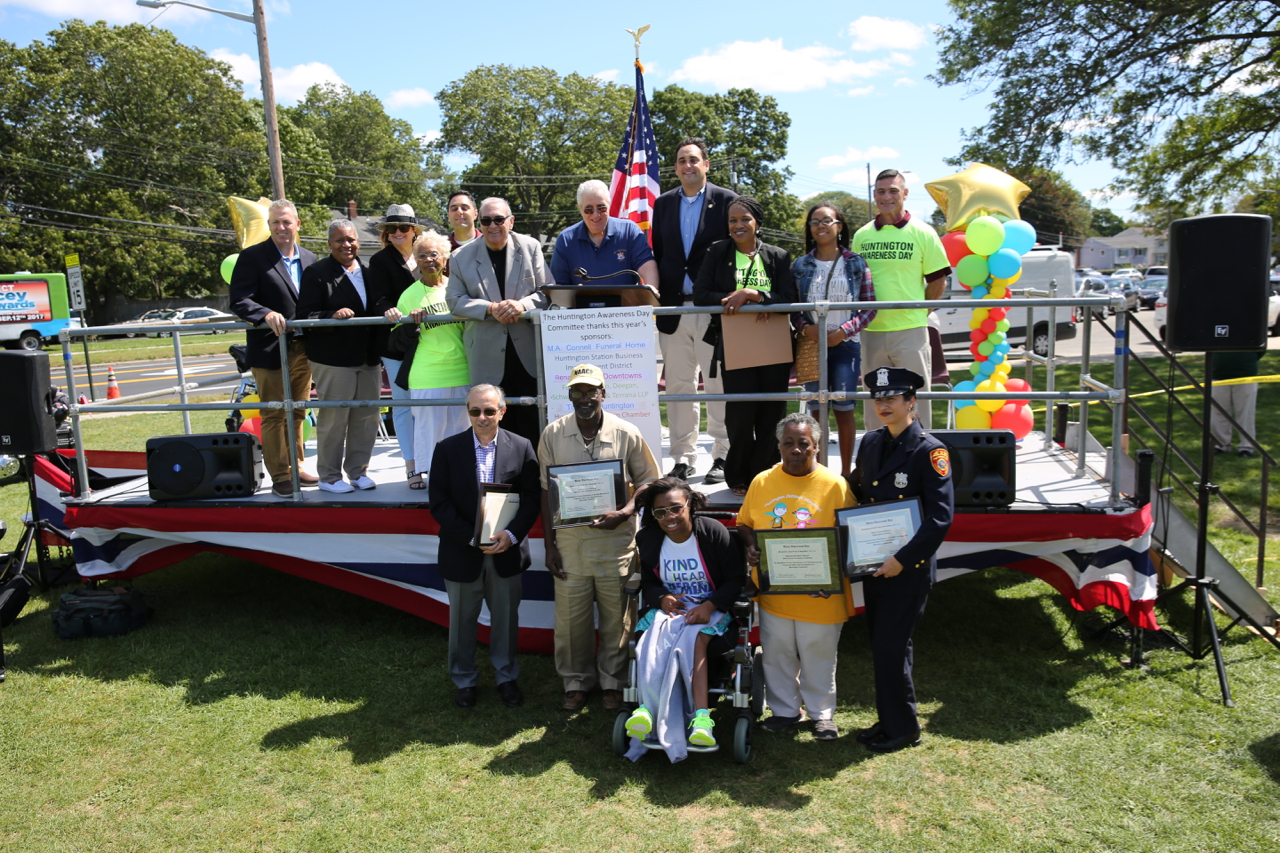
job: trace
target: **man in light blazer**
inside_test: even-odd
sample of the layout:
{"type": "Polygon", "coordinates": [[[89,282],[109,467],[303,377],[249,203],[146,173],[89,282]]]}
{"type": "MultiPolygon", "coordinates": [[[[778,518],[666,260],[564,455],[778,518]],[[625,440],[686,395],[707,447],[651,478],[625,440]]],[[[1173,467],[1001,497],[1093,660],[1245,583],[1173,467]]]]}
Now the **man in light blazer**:
{"type": "MultiPolygon", "coordinates": [[[[471,384],[501,384],[508,397],[538,395],[535,329],[527,322],[520,322],[520,314],[548,306],[548,299],[540,289],[552,282],[539,242],[533,237],[513,233],[514,218],[505,199],[489,197],[481,203],[479,223],[483,238],[464,245],[450,260],[450,274],[445,301],[454,315],[480,321],[464,325],[464,341],[471,384]]],[[[509,430],[529,440],[536,450],[540,433],[537,407],[513,406],[506,416],[509,430]]]]}
{"type": "Polygon", "coordinates": [[[445,439],[437,445],[429,472],[430,510],[439,527],[438,567],[445,584],[450,606],[448,659],[450,675],[457,689],[454,703],[463,708],[475,706],[478,677],[475,654],[481,605],[487,603],[490,613],[489,658],[495,669],[498,692],[505,705],[520,705],[524,699],[517,683],[518,608],[522,598],[522,574],[531,564],[527,535],[539,516],[541,484],[538,463],[529,441],[498,427],[507,411],[502,389],[486,383],[472,387],[466,402],[472,428],[445,439]],[[491,545],[482,547],[474,540],[480,481],[508,484],[521,501],[514,517],[491,545]]]}
{"type": "MultiPolygon", "coordinates": [[[[295,206],[287,199],[273,201],[268,211],[270,239],[244,249],[239,255],[233,270],[229,291],[231,311],[245,321],[268,327],[247,331],[247,360],[252,370],[260,399],[264,402],[284,401],[283,378],[279,341],[287,321],[295,319],[295,309],[303,271],[318,259],[314,253],[298,245],[299,220],[295,206]]],[[[293,494],[286,428],[286,414],[283,409],[262,408],[261,433],[265,467],[273,482],[272,491],[275,496],[289,498],[293,494]]],[[[290,333],[288,369],[292,400],[308,400],[310,395],[311,373],[301,333],[290,333]]],[[[301,483],[314,484],[319,478],[303,471],[303,415],[299,411],[295,418],[296,462],[301,483]]]]}

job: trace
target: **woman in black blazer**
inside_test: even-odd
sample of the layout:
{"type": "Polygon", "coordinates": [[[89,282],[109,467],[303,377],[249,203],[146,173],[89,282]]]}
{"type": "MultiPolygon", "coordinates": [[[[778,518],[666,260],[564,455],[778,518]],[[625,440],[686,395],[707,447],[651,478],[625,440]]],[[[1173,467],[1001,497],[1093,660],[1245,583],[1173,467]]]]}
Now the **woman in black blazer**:
{"type": "MultiPolygon", "coordinates": [[[[386,300],[383,310],[388,319],[399,320],[401,315],[396,307],[405,289],[420,277],[412,246],[423,229],[418,225],[415,212],[410,205],[393,204],[388,207],[384,221],[377,225],[383,248],[368,260],[368,278],[371,286],[383,294],[386,300]]],[[[415,474],[413,422],[413,408],[406,406],[392,406],[392,420],[411,488],[423,488],[421,475],[415,474]]],[[[391,395],[394,400],[409,399],[409,392],[394,383],[401,366],[402,352],[388,348],[389,327],[376,327],[375,336],[382,362],[391,383],[391,395]]]]}
{"type": "MultiPolygon", "coordinates": [[[[357,255],[359,244],[354,224],[344,218],[330,223],[328,234],[330,255],[309,266],[303,274],[296,311],[297,319],[344,319],[381,316],[385,300],[368,279],[366,266],[357,255]]],[[[381,391],[379,352],[373,325],[306,329],[305,341],[320,401],[379,400],[381,391]]],[[[340,493],[376,488],[367,471],[377,433],[378,406],[354,408],[317,408],[317,470],[321,491],[340,493]],[[341,480],[344,469],[349,483],[341,480]]]]}
{"type": "MultiPolygon", "coordinates": [[[[759,202],[750,196],[740,196],[728,207],[729,239],[711,244],[700,269],[693,296],[696,305],[724,305],[724,314],[735,315],[744,304],[783,304],[798,301],[789,253],[778,247],[760,242],[757,233],[762,224],[763,210],[759,202]]],[[[736,494],[744,496],[753,477],[779,461],[776,426],[786,413],[786,401],[728,402],[724,413],[730,448],[724,465],[726,482],[736,494]]],[[[724,370],[720,317],[714,316],[708,335],[714,338],[716,348],[712,370],[722,369],[725,394],[787,392],[792,361],[735,370],[724,370]]],[[[790,322],[790,315],[757,314],[758,322],[790,322]]]]}

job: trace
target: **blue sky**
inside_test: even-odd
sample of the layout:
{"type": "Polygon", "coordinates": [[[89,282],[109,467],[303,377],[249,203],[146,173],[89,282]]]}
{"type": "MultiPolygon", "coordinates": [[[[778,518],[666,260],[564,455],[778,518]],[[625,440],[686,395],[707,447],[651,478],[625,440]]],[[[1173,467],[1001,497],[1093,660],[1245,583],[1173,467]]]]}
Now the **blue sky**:
{"type": "MultiPolygon", "coordinates": [[[[774,96],[792,119],[787,163],[796,174],[790,189],[802,197],[830,188],[865,195],[867,162],[873,172],[890,167],[909,173],[909,210],[927,217],[935,207],[922,185],[957,171],[942,161],[960,148],[961,130],[983,122],[990,95],[937,86],[927,79],[938,63],[933,28],[952,19],[943,0],[901,0],[893,4],[741,2],[724,6],[658,2],[639,8],[565,0],[552,4],[361,4],[316,0],[267,0],[269,42],[278,102],[294,103],[313,82],[336,81],[381,97],[389,113],[410,122],[418,133],[430,136],[440,128],[441,115],[433,93],[480,64],[544,65],[563,73],[598,75],[630,86],[634,45],[625,29],[651,24],[641,48],[649,94],[673,82],[706,93],[747,86],[774,96]]],[[[43,37],[67,18],[149,23],[172,30],[181,41],[230,63],[250,95],[261,94],[253,26],[206,12],[177,7],[161,11],[137,7],[132,0],[0,0],[0,37],[23,46],[43,37]]],[[[1094,197],[1115,175],[1106,163],[1060,166],[1074,186],[1124,217],[1130,214],[1130,200],[1094,197]]],[[[206,5],[251,14],[249,0],[208,0],[206,5]]]]}

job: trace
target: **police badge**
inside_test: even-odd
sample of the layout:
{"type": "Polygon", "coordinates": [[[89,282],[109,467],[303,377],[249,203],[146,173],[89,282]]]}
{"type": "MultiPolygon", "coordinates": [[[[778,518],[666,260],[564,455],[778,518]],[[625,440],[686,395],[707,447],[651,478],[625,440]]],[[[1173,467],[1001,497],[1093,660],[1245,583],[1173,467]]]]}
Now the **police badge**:
{"type": "Polygon", "coordinates": [[[904,472],[897,472],[895,475],[894,484],[896,488],[902,489],[907,487],[908,481],[907,474],[904,472]]]}
{"type": "Polygon", "coordinates": [[[877,385],[882,386],[887,386],[889,382],[888,369],[886,368],[882,368],[877,371],[877,385]]]}

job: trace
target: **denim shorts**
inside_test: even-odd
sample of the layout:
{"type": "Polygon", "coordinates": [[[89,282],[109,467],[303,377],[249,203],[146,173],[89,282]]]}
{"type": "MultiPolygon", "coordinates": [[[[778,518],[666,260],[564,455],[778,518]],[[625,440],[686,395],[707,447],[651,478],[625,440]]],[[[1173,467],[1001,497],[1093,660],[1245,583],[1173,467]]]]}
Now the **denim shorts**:
{"type": "MultiPolygon", "coordinates": [[[[859,388],[860,372],[860,342],[850,339],[828,349],[828,391],[857,392],[859,388]]],[[[837,402],[833,401],[828,404],[834,411],[853,411],[857,405],[856,399],[837,402]]],[[[813,392],[818,391],[818,381],[804,383],[804,391],[813,392]]],[[[816,412],[818,408],[817,402],[809,402],[810,413],[816,412]]]]}

